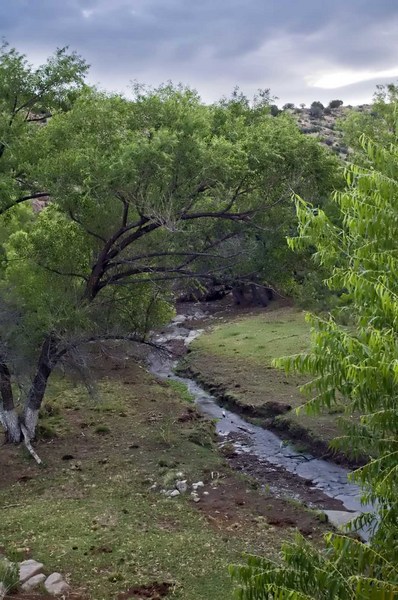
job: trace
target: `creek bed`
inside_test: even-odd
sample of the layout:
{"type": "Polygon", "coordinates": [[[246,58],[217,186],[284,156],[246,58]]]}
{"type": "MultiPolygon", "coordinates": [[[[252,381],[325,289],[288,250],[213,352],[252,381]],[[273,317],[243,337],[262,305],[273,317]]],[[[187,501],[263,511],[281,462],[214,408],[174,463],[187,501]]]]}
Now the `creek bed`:
{"type": "MultiPolygon", "coordinates": [[[[361,503],[359,487],[348,480],[349,470],[331,462],[314,457],[307,453],[299,452],[291,445],[287,444],[273,432],[247,422],[238,415],[218,405],[215,397],[190,378],[177,376],[174,371],[178,361],[161,352],[153,351],[149,358],[149,370],[161,379],[171,379],[183,383],[188,389],[201,413],[215,420],[216,429],[221,445],[232,444],[236,456],[241,457],[236,461],[231,460],[231,464],[252,475],[278,495],[304,501],[311,507],[320,508],[326,513],[330,521],[337,526],[343,525],[352,518],[372,508],[361,503]]],[[[204,331],[183,326],[190,316],[184,315],[179,316],[159,334],[155,334],[152,339],[156,343],[170,348],[177,342],[186,347],[204,331]]],[[[359,534],[364,538],[368,537],[364,530],[359,534]]]]}

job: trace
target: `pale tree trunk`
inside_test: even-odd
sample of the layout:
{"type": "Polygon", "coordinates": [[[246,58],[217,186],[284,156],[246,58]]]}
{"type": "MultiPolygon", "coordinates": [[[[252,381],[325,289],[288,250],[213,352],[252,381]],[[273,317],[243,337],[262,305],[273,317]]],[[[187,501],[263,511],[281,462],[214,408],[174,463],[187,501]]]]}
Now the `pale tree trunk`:
{"type": "Polygon", "coordinates": [[[35,437],[35,433],[38,420],[39,412],[44,396],[49,378],[54,368],[57,361],[57,339],[53,336],[48,336],[43,343],[37,366],[37,370],[30,389],[25,405],[23,416],[23,423],[29,439],[31,440],[35,437]]]}
{"type": "Polygon", "coordinates": [[[27,397],[23,413],[20,418],[15,408],[11,383],[11,375],[8,367],[3,357],[0,356],[0,422],[5,430],[7,441],[13,443],[28,442],[34,438],[38,419],[39,411],[43,400],[47,385],[48,379],[58,359],[57,350],[57,339],[53,336],[48,336],[43,342],[37,366],[36,373],[27,397]]]}
{"type": "Polygon", "coordinates": [[[11,383],[11,377],[9,369],[5,362],[3,357],[0,357],[0,393],[1,397],[0,412],[0,421],[6,432],[7,441],[14,443],[19,443],[22,437],[19,418],[15,408],[11,383]]]}

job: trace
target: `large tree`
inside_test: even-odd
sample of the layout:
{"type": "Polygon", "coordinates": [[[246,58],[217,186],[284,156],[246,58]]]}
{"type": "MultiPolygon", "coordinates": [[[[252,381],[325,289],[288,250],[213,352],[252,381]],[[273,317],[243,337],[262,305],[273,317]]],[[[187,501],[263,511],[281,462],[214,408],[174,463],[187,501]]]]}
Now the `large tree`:
{"type": "MultiPolygon", "coordinates": [[[[320,553],[302,538],[297,545],[287,545],[283,551],[284,563],[275,565],[271,560],[252,557],[247,566],[234,568],[233,573],[239,582],[237,597],[244,599],[280,598],[285,599],[390,599],[398,597],[398,412],[397,408],[398,338],[398,254],[398,129],[389,132],[389,143],[380,144],[362,135],[361,146],[365,156],[360,163],[368,166],[351,166],[346,171],[346,191],[335,194],[334,199],[341,213],[341,226],[332,223],[325,213],[298,199],[297,208],[300,226],[300,236],[290,242],[295,248],[310,244],[316,248],[315,260],[331,273],[326,283],[331,289],[345,290],[342,312],[344,321],[338,316],[312,317],[312,350],[308,353],[282,360],[278,364],[312,377],[304,390],[311,398],[306,406],[311,415],[323,407],[331,408],[345,400],[348,415],[361,414],[360,422],[345,423],[345,434],[337,443],[348,452],[370,457],[369,463],[355,472],[353,478],[362,485],[364,501],[373,503],[375,515],[363,515],[353,526],[368,524],[372,533],[369,545],[350,537],[338,534],[328,534],[326,550],[320,553]]],[[[390,106],[391,114],[397,109],[390,106]]]]}
{"type": "Polygon", "coordinates": [[[312,185],[314,198],[325,193],[333,177],[335,161],[312,140],[303,137],[289,117],[271,118],[264,97],[252,106],[240,98],[207,107],[192,90],[168,85],[153,91],[137,88],[133,100],[87,88],[76,94],[67,111],[54,111],[44,127],[36,127],[23,142],[24,177],[48,195],[51,203],[34,217],[19,206],[12,208],[3,236],[5,253],[1,284],[4,314],[15,314],[12,327],[0,320],[3,344],[3,419],[10,439],[18,442],[23,434],[32,439],[48,378],[59,361],[90,340],[121,337],[142,340],[148,329],[168,315],[166,303],[176,279],[210,279],[235,269],[237,259],[250,250],[246,242],[252,230],[272,238],[277,206],[282,226],[293,226],[293,215],[289,199],[292,187],[300,191],[312,185]],[[11,376],[22,376],[31,371],[31,385],[25,397],[22,414],[18,418],[10,384],[11,376]],[[18,230],[15,223],[25,221],[18,230]]]}

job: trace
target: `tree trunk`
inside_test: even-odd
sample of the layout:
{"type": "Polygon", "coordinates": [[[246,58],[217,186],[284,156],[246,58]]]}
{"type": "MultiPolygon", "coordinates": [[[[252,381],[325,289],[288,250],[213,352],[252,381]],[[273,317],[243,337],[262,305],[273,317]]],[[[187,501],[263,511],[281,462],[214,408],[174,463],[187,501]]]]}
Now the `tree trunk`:
{"type": "Polygon", "coordinates": [[[55,366],[57,359],[56,360],[57,341],[55,337],[50,335],[44,340],[38,362],[36,374],[33,381],[26,401],[23,418],[23,422],[30,440],[34,438],[39,412],[44,396],[49,376],[55,366]]]}
{"type": "Polygon", "coordinates": [[[13,397],[13,392],[11,382],[11,375],[7,365],[5,362],[3,357],[0,357],[0,393],[1,397],[0,412],[0,421],[5,430],[7,441],[14,443],[19,443],[21,440],[21,432],[19,420],[15,407],[13,397]]]}

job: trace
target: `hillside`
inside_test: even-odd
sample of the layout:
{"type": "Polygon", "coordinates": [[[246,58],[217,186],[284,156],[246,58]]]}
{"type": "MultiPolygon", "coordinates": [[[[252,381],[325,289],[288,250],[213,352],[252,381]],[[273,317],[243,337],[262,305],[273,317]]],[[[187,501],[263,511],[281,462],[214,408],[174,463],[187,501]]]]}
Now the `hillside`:
{"type": "Polygon", "coordinates": [[[320,140],[322,144],[328,147],[345,161],[351,150],[344,144],[342,133],[339,125],[339,121],[345,118],[350,111],[365,112],[371,111],[371,105],[367,104],[356,106],[354,107],[350,105],[344,106],[344,104],[335,108],[325,107],[323,110],[320,106],[312,107],[303,107],[299,108],[294,106],[287,108],[288,104],[282,109],[293,115],[297,120],[300,129],[303,133],[320,140]]]}

